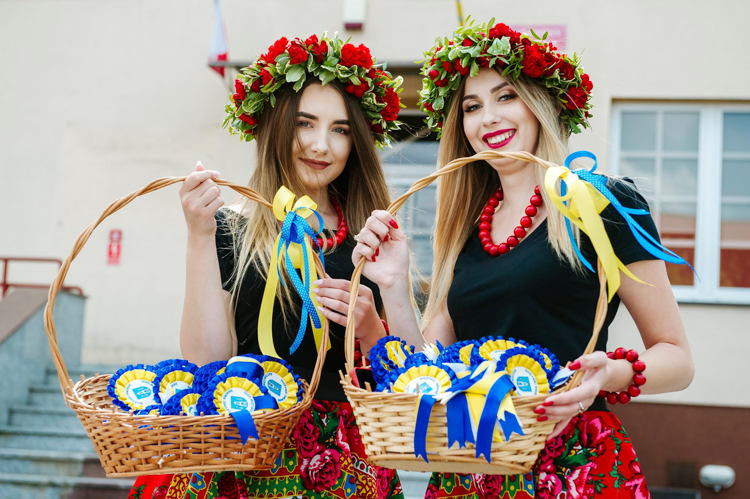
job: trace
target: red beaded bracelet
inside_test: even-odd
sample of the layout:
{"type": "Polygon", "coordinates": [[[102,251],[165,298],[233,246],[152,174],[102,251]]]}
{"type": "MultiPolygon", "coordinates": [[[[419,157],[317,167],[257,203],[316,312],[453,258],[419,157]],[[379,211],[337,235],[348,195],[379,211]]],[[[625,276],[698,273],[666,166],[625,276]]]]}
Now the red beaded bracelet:
{"type": "Polygon", "coordinates": [[[627,359],[630,362],[635,373],[632,379],[633,383],[628,387],[626,391],[618,392],[608,392],[603,390],[599,392],[599,396],[606,399],[608,403],[613,405],[617,403],[626,404],[632,399],[640,395],[641,391],[640,387],[646,383],[647,379],[642,373],[646,368],[645,362],[639,359],[639,355],[637,351],[633,350],[626,350],[621,347],[612,352],[607,352],[608,358],[615,360],[627,359]]]}

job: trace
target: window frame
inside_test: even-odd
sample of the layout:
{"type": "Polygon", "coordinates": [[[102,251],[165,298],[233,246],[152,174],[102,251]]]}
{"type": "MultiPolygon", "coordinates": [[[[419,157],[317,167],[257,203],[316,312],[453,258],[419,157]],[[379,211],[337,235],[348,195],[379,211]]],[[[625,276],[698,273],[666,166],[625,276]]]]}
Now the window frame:
{"type": "MultiPolygon", "coordinates": [[[[697,275],[692,286],[673,285],[672,289],[678,302],[685,303],[718,304],[733,304],[746,305],[750,304],[750,288],[724,288],[719,285],[720,268],[721,214],[721,202],[723,159],[723,115],[727,112],[750,112],[750,105],[744,104],[673,103],[653,101],[636,103],[614,102],[612,106],[609,159],[609,171],[613,174],[620,174],[621,138],[622,112],[699,112],[699,129],[695,249],[695,267],[697,275]]],[[[657,136],[657,144],[662,139],[657,136]]]]}

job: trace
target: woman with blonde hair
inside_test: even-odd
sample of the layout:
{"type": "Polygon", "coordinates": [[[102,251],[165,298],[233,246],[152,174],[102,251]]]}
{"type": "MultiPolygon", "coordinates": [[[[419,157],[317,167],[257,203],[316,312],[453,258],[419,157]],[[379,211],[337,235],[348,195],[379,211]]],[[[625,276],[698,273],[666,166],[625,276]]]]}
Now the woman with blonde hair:
{"type": "MultiPolygon", "coordinates": [[[[307,194],[315,203],[326,229],[312,242],[324,253],[326,274],[313,284],[319,308],[308,311],[330,321],[330,345],[312,408],[305,412],[273,469],[253,472],[211,472],[140,479],[133,490],[139,497],[234,498],[257,497],[403,497],[395,471],[369,466],[351,408],[340,386],[338,371],[344,368],[344,329],[347,319],[353,240],[351,231],[359,232],[372,210],[388,206],[389,194],[375,147],[389,145],[391,133],[398,128],[399,99],[396,90],[401,80],[378,68],[367,47],[324,36],[312,36],[305,40],[281,38],[238,76],[225,124],[247,141],[257,140],[257,164],[248,186],[270,201],[283,185],[300,198],[307,194]]],[[[249,353],[262,354],[263,335],[273,331],[272,343],[281,358],[290,364],[297,375],[309,381],[319,352],[310,322],[302,312],[302,301],[289,282],[277,289],[271,329],[262,321],[261,304],[271,261],[281,223],[268,208],[247,200],[220,210],[224,203],[215,180],[220,174],[198,165],[182,185],[180,195],[188,229],[186,290],[180,338],[183,357],[199,366],[249,353]]],[[[376,285],[368,281],[360,291],[354,320],[367,335],[362,344],[363,351],[386,332],[378,313],[382,303],[376,285]]],[[[315,216],[307,218],[314,231],[322,230],[315,216]]]]}
{"type": "MultiPolygon", "coordinates": [[[[532,473],[520,476],[433,474],[426,497],[648,497],[648,491],[630,440],[616,417],[607,410],[605,401],[625,403],[640,393],[658,393],[684,389],[692,382],[693,364],[682,322],[661,258],[670,254],[657,242],[658,234],[643,199],[628,179],[603,178],[614,198],[627,209],[623,212],[610,205],[601,213],[610,242],[625,269],[652,286],[625,279],[612,299],[594,353],[581,356],[591,335],[599,289],[598,275],[588,269],[597,257],[590,239],[574,226],[569,227],[543,187],[544,170],[540,165],[507,158],[472,163],[437,180],[437,222],[433,240],[434,258],[430,295],[420,326],[408,299],[408,255],[406,237],[387,211],[374,211],[359,236],[352,260],[367,259],[363,273],[379,286],[392,334],[414,345],[439,341],[443,346],[490,336],[517,339],[549,349],[569,369],[586,371],[582,383],[575,389],[548,397],[535,410],[539,420],[557,422],[532,473]],[[625,304],[639,330],[647,350],[640,354],[622,349],[606,355],[607,330],[621,302],[625,304]],[[636,219],[654,241],[643,247],[622,218],[637,209],[636,219]]],[[[527,152],[559,165],[565,163],[568,135],[588,126],[592,82],[576,60],[559,53],[551,43],[513,31],[506,24],[460,27],[449,40],[441,39],[426,55],[420,104],[428,116],[428,124],[441,135],[437,166],[484,151],[527,152]]]]}

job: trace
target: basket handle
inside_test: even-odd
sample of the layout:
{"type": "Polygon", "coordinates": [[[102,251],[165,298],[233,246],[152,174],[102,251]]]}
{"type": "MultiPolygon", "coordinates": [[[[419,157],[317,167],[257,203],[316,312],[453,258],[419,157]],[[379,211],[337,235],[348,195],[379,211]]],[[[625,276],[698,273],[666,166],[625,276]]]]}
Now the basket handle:
{"type": "MultiPolygon", "coordinates": [[[[528,152],[512,152],[484,151],[469,157],[455,159],[428,176],[418,180],[403,194],[391,203],[387,211],[393,215],[403,206],[409,196],[429,185],[438,178],[461,168],[467,164],[482,160],[486,161],[507,158],[538,164],[546,169],[559,166],[551,162],[539,158],[528,152]]],[[[366,261],[365,257],[361,257],[355,268],[351,281],[350,299],[345,337],[345,353],[348,371],[354,367],[355,326],[352,318],[354,310],[362,273],[366,261]]],[[[600,332],[606,318],[607,306],[606,276],[603,271],[600,260],[598,263],[598,270],[600,285],[600,294],[597,305],[592,337],[583,354],[593,353],[600,332]]],[[[565,385],[564,390],[568,390],[580,384],[584,373],[580,371],[574,374],[571,381],[565,385]]]]}
{"type": "MultiPolygon", "coordinates": [[[[185,181],[187,176],[180,177],[167,177],[156,179],[145,186],[111,203],[98,218],[87,227],[77,238],[71,252],[64,261],[49,289],[47,304],[44,313],[44,323],[53,360],[57,371],[61,389],[65,398],[67,392],[72,395],[74,384],[69,375],[57,343],[56,330],[53,317],[53,311],[57,295],[63,284],[71,263],[78,255],[94,231],[104,219],[118,211],[138,197],[177,183],[185,181]]],[[[310,389],[309,393],[314,394],[318,386],[327,349],[329,330],[328,321],[324,321],[324,332],[318,356],[309,385],[310,389]]],[[[251,200],[272,209],[272,205],[253,189],[221,179],[213,179],[217,185],[228,187],[251,200]]],[[[317,254],[313,256],[318,274],[323,275],[323,268],[317,254]]]]}

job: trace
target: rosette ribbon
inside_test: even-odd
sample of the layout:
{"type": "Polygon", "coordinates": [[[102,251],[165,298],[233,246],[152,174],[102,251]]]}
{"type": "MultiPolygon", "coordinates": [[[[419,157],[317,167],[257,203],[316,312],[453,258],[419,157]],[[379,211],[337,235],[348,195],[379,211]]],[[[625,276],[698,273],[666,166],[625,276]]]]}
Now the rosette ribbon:
{"type": "MultiPolygon", "coordinates": [[[[281,273],[282,261],[295,289],[303,300],[299,328],[290,350],[290,354],[294,353],[301,344],[306,330],[308,316],[312,325],[316,346],[319,349],[323,334],[323,322],[325,318],[319,315],[317,297],[311,291],[310,284],[317,279],[317,273],[311,258],[313,252],[310,242],[323,228],[323,220],[320,214],[315,211],[317,205],[310,197],[304,196],[295,202],[295,195],[283,185],[276,194],[273,201],[273,212],[277,219],[283,222],[282,228],[274,246],[276,250],[272,256],[260,309],[258,331],[260,348],[263,354],[280,358],[274,347],[272,329],[274,304],[278,282],[284,283],[281,273]],[[320,231],[315,233],[305,219],[313,214],[318,218],[320,231]],[[297,269],[301,270],[302,278],[297,274],[297,269]]],[[[323,263],[323,254],[320,248],[319,258],[323,263]]]]}
{"type": "Polygon", "coordinates": [[[593,173],[597,168],[596,155],[587,151],[579,151],[569,155],[565,161],[565,167],[552,167],[548,169],[545,178],[545,188],[553,204],[566,218],[566,224],[571,242],[580,261],[594,273],[593,267],[582,254],[573,235],[571,222],[589,237],[605,272],[608,284],[608,298],[610,302],[619,287],[620,281],[619,271],[639,282],[644,283],[630,272],[616,255],[599,214],[610,204],[619,212],[642,247],[656,257],[670,263],[683,264],[687,263],[683,258],[663,246],[635,221],[631,215],[649,215],[647,210],[628,208],[623,206],[607,187],[607,177],[593,173]],[[589,158],[595,162],[590,170],[582,169],[571,170],[570,165],[577,158],[589,158]],[[559,179],[561,183],[559,195],[556,186],[559,179]]]}
{"type": "MultiPolygon", "coordinates": [[[[242,410],[229,413],[234,419],[238,429],[243,445],[247,442],[249,438],[259,439],[259,435],[257,429],[253,416],[247,409],[242,410]]],[[[254,397],[255,403],[255,410],[267,409],[274,410],[278,408],[278,402],[270,395],[263,395],[254,397]]]]}
{"type": "Polygon", "coordinates": [[[449,446],[457,442],[462,448],[468,443],[475,443],[477,459],[482,455],[490,463],[492,442],[496,440],[500,441],[504,437],[507,442],[514,433],[524,434],[513,404],[511,396],[514,386],[507,372],[497,369],[497,361],[485,361],[471,375],[463,377],[447,392],[440,394],[436,397],[441,403],[446,404],[449,446]],[[497,430],[498,424],[502,431],[502,436],[497,430]]]}

